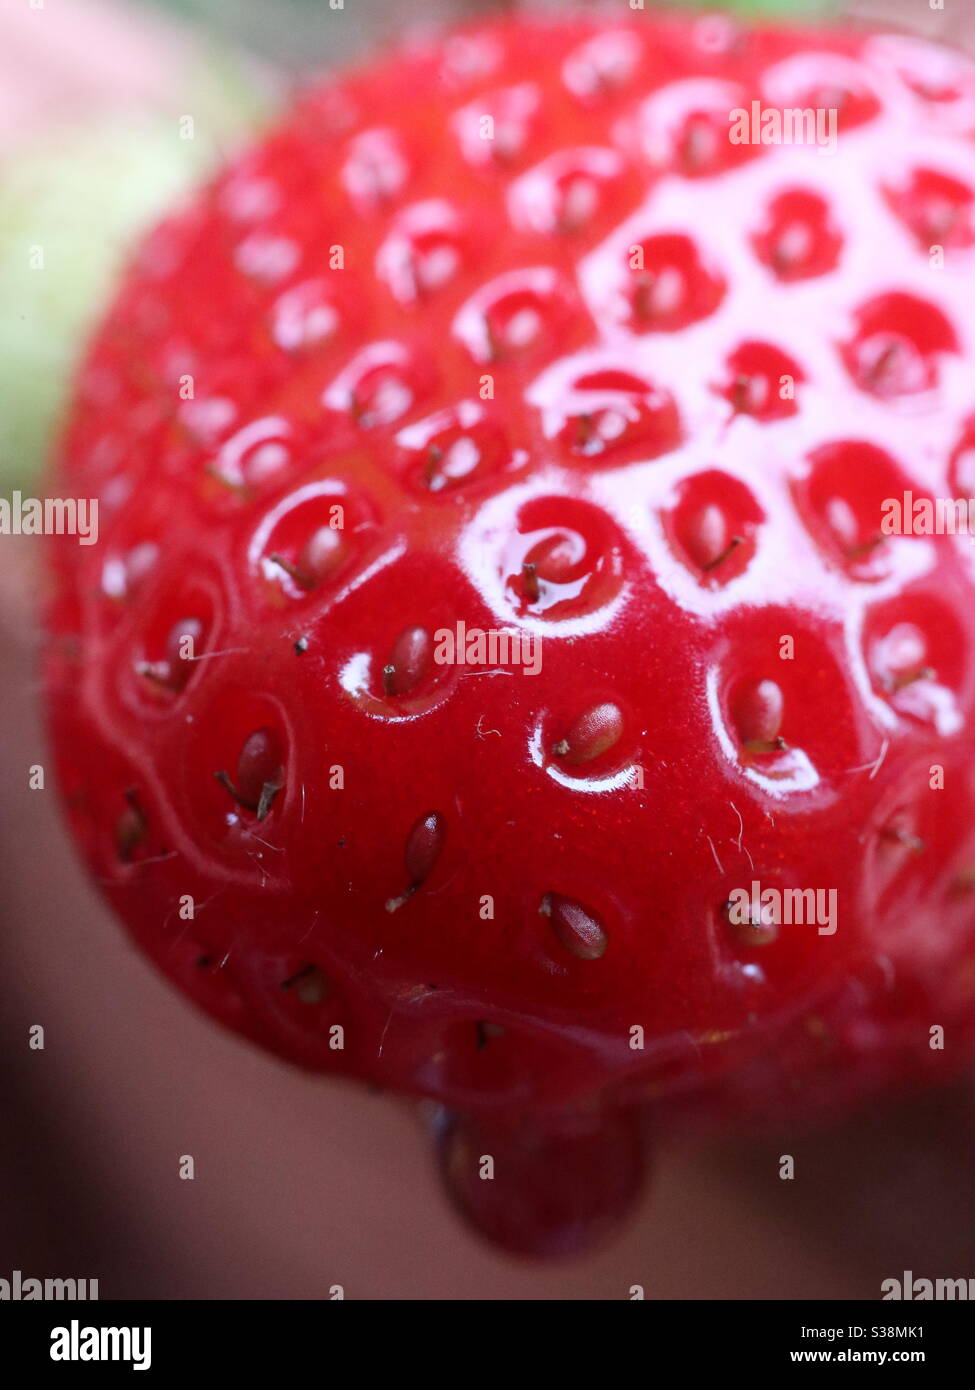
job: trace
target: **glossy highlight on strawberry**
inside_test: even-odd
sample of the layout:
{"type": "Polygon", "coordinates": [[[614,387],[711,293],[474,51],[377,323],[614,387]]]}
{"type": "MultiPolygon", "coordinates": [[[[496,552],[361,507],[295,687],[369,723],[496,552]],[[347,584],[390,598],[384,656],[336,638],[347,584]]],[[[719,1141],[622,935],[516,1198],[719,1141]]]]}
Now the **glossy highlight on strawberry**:
{"type": "Polygon", "coordinates": [[[953,495],[969,476],[975,411],[975,64],[901,35],[740,27],[726,18],[627,18],[499,19],[425,41],[302,93],[288,118],[142,241],[82,364],[51,492],[99,498],[102,543],[55,545],[44,681],[67,816],[96,878],[143,951],[208,1014],[293,1063],[428,1101],[442,1173],[457,1205],[499,1243],[524,1253],[567,1253],[603,1236],[638,1194],[647,1138],[692,1116],[722,1122],[832,1109],[879,1087],[946,1073],[975,1045],[974,557],[967,537],[884,534],[885,498],[953,495]],[[837,110],[837,148],[731,143],[728,116],[756,102],[837,110]],[[836,890],[837,927],[731,919],[731,894],[756,882],[779,891],[836,890]],[[438,631],[521,632],[541,641],[541,669],[438,662],[438,631]]]}

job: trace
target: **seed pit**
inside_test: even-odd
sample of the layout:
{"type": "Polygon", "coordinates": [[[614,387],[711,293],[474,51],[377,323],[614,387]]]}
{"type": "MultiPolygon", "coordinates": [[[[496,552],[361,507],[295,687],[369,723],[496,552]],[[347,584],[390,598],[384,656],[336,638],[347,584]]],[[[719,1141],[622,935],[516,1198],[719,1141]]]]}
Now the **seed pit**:
{"type": "Polygon", "coordinates": [[[617,746],[624,732],[625,724],[623,713],[616,703],[606,700],[591,706],[578,715],[564,735],[551,749],[552,756],[571,766],[582,766],[596,761],[617,746]]]}
{"type": "Polygon", "coordinates": [[[623,584],[624,557],[623,542],[610,518],[598,507],[574,498],[537,497],[524,504],[518,515],[518,529],[509,539],[502,552],[500,562],[505,589],[519,616],[540,616],[549,621],[569,620],[593,611],[610,602],[623,584]]]}
{"type": "Polygon", "coordinates": [[[763,512],[747,487],[729,475],[716,470],[692,475],[680,484],[674,503],[663,513],[663,525],[671,545],[680,559],[696,576],[701,584],[709,588],[723,587],[745,571],[756,553],[758,530],[764,518],[763,512]]]}
{"type": "Polygon", "coordinates": [[[841,348],[843,359],[851,376],[862,391],[881,398],[891,399],[932,390],[938,382],[938,359],[942,354],[958,352],[958,341],[953,327],[939,308],[910,294],[895,292],[878,296],[860,307],[855,316],[855,333],[841,348]]]}
{"type": "Polygon", "coordinates": [[[460,308],[453,322],[453,333],[466,347],[476,362],[490,364],[512,361],[527,362],[564,348],[574,321],[582,322],[573,289],[559,272],[545,265],[506,273],[485,285],[460,308]]]}
{"type": "Polygon", "coordinates": [[[372,344],[360,351],[326,390],[323,399],[328,409],[344,417],[358,430],[369,431],[386,427],[403,418],[429,394],[435,378],[433,363],[426,355],[400,341],[391,340],[372,344]]]}
{"type": "MultiPolygon", "coordinates": [[[[214,644],[219,600],[215,587],[206,579],[187,576],[167,585],[150,600],[147,621],[141,622],[129,668],[136,678],[127,680],[127,691],[138,708],[165,709],[197,678],[207,664],[205,657],[214,644]]],[[[136,621],[141,620],[141,608],[132,612],[136,621]]]]}
{"type": "Polygon", "coordinates": [[[420,816],[411,828],[406,841],[404,859],[408,886],[402,895],[386,900],[386,910],[390,913],[398,911],[419,889],[431,873],[442,851],[446,835],[446,822],[439,812],[431,811],[420,816]]]}
{"type": "Polygon", "coordinates": [[[927,251],[935,244],[947,249],[962,249],[975,243],[975,226],[972,221],[975,210],[975,195],[969,186],[952,177],[931,169],[913,169],[907,179],[898,186],[889,185],[884,188],[884,195],[891,209],[913,235],[922,250],[927,251]]]}
{"type": "Polygon", "coordinates": [[[297,971],[281,982],[281,989],[292,990],[301,1003],[313,1005],[322,1003],[329,995],[328,982],[319,967],[312,963],[303,966],[297,971]]]}
{"type": "Polygon", "coordinates": [[[790,282],[826,274],[836,269],[843,246],[842,237],[834,225],[828,203],[817,193],[803,189],[793,189],[779,194],[768,207],[764,224],[751,238],[756,255],[781,281],[790,282]]]}
{"type": "Polygon", "coordinates": [[[397,697],[413,694],[430,671],[433,652],[433,642],[429,633],[424,627],[417,625],[404,629],[394,641],[387,660],[382,669],[382,680],[383,694],[388,697],[397,697]]]}
{"type": "Polygon", "coordinates": [[[911,485],[889,454],[867,442],[852,440],[823,445],[809,454],[807,475],[793,484],[798,510],[828,557],[843,568],[851,578],[860,581],[876,581],[889,575],[893,561],[891,546],[898,543],[883,533],[884,503],[889,499],[902,497],[911,485]]]}
{"type": "Polygon", "coordinates": [[[951,604],[922,586],[916,586],[870,609],[865,617],[862,641],[866,664],[875,693],[902,717],[915,724],[934,728],[942,737],[956,732],[962,727],[964,698],[972,680],[968,637],[951,604]]]}
{"type": "Polygon", "coordinates": [[[584,458],[590,466],[604,461],[611,467],[633,459],[645,460],[675,448],[680,441],[681,429],[677,408],[671,393],[628,371],[614,368],[603,368],[580,375],[560,394],[558,408],[547,411],[548,423],[570,455],[584,458]]]}
{"type": "Polygon", "coordinates": [[[116,820],[116,842],[118,857],[121,862],[127,864],[133,862],[145,847],[148,833],[148,826],[146,817],[140,801],[137,789],[129,788],[123,793],[127,805],[116,820]]]}
{"type": "Polygon", "coordinates": [[[659,234],[634,243],[627,251],[626,317],[632,330],[637,333],[656,331],[676,331],[711,314],[724,297],[726,286],[722,277],[706,265],[698,248],[691,238],[682,234],[659,234]]]}
{"type": "Polygon", "coordinates": [[[727,375],[725,383],[717,389],[731,404],[736,414],[746,414],[765,423],[790,417],[797,412],[796,387],[805,380],[805,374],[790,356],[771,344],[754,341],[742,344],[728,359],[726,365],[727,375]]]}
{"type": "Polygon", "coordinates": [[[527,461],[525,450],[511,450],[500,421],[487,413],[480,403],[464,400],[428,419],[409,426],[397,434],[396,442],[399,447],[397,464],[413,488],[426,496],[441,494],[453,496],[458,489],[483,483],[509,468],[527,461]]]}
{"type": "Polygon", "coordinates": [[[771,944],[779,937],[778,925],[770,919],[770,912],[759,904],[751,903],[743,910],[729,900],[721,905],[720,914],[737,945],[746,949],[757,948],[771,944]]]}
{"type": "Polygon", "coordinates": [[[732,695],[731,712],[741,747],[750,754],[764,754],[784,751],[787,746],[780,732],[784,711],[784,697],[781,687],[771,679],[764,679],[754,684],[744,684],[732,695]]]}
{"type": "Polygon", "coordinates": [[[579,903],[554,892],[545,893],[538,911],[549,919],[553,933],[561,946],[577,960],[591,961],[599,959],[605,954],[608,944],[607,934],[601,922],[590,910],[579,903]]]}
{"type": "Polygon", "coordinates": [[[244,742],[237,761],[236,779],[232,780],[225,770],[217,770],[213,776],[229,793],[239,806],[254,813],[259,821],[263,821],[270,812],[273,802],[284,785],[284,772],[282,746],[279,737],[273,729],[265,727],[254,731],[244,742]]]}

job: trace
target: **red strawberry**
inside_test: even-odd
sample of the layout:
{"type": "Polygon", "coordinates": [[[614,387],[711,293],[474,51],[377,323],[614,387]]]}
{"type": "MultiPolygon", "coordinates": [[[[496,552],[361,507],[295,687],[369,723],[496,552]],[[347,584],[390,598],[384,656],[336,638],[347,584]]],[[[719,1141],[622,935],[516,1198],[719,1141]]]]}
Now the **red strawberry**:
{"type": "Polygon", "coordinates": [[[59,544],[46,676],[52,725],[69,817],[99,880],[145,951],[205,1010],[293,1062],[437,1101],[443,1166],[458,1202],[502,1242],[521,1249],[573,1249],[595,1236],[638,1187],[642,1125],[688,1108],[726,1119],[811,1110],[958,1065],[973,1044],[975,564],[967,538],[885,535],[884,499],[948,497],[969,476],[975,425],[975,68],[961,56],[898,37],[758,29],[645,15],[607,24],[593,19],[496,21],[420,47],[305,95],[286,123],[144,241],[84,363],[54,491],[101,499],[101,544],[59,544]],[[838,149],[730,141],[730,118],[753,107],[837,110],[838,149]],[[789,925],[751,900],[752,884],[827,904],[815,920],[789,925]],[[484,643],[480,665],[443,661],[460,625],[484,643]],[[498,646],[498,632],[541,641],[514,654],[498,646]]]}

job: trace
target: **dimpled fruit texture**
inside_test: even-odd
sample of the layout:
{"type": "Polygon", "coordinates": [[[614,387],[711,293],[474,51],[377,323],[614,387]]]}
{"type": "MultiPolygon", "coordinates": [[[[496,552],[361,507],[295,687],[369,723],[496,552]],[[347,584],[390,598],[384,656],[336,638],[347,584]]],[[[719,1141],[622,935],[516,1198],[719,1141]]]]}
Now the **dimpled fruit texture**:
{"type": "MultiPolygon", "coordinates": [[[[810,1108],[958,1061],[973,1031],[975,864],[973,553],[967,537],[884,534],[884,499],[968,497],[975,480],[975,69],[965,57],[900,36],[740,29],[727,20],[645,16],[619,22],[498,20],[404,52],[303,95],[289,119],[144,240],[86,357],[52,493],[100,499],[100,543],[57,542],[46,673],[53,738],[71,822],[101,884],[141,947],[207,1012],[293,1062],[442,1102],[448,1180],[470,1207],[470,1168],[493,1135],[517,1172],[548,1170],[560,1134],[576,1157],[538,1199],[549,1227],[592,1216],[578,1191],[634,1182],[631,1117],[690,1098],[711,1116],[810,1108]],[[733,142],[729,115],[760,109],[820,109],[818,143],[733,142]],[[815,920],[789,922],[728,905],[751,888],[818,892],[815,920]],[[452,663],[442,635],[459,627],[507,637],[452,663]]],[[[486,1217],[517,1245],[530,1218],[486,1217]]]]}

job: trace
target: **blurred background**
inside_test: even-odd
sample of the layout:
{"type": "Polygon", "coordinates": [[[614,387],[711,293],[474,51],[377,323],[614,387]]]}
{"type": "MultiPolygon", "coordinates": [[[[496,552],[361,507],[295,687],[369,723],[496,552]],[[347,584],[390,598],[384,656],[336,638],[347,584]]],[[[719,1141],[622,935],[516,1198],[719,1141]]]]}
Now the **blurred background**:
{"type": "MultiPolygon", "coordinates": [[[[529,1264],[496,1254],[462,1227],[440,1193],[422,1125],[405,1105],[289,1070],[197,1016],[130,948],[80,871],[60,825],[55,790],[28,790],[28,767],[46,761],[34,669],[39,573],[36,541],[3,535],[0,539],[0,1054],[0,1276],[98,1278],[102,1298],[326,1298],[336,1283],[353,1299],[625,1299],[633,1283],[657,1299],[877,1298],[882,1280],[909,1270],[930,1277],[975,1276],[975,1086],[970,1082],[896,1105],[876,1104],[828,1132],[776,1134],[662,1148],[643,1208],[613,1245],[567,1264],[529,1264]],[[796,1156],[796,1180],[778,1179],[779,1154],[796,1156]],[[195,1159],[195,1180],[180,1181],[177,1162],[186,1153],[195,1159]],[[27,1048],[28,1029],[45,1027],[44,1051],[27,1048]]],[[[29,487],[43,461],[85,326],[106,292],[120,255],[139,227],[270,117],[309,70],[342,62],[374,44],[490,6],[454,0],[346,0],[341,11],[320,0],[173,0],[168,6],[113,0],[0,0],[0,494],[29,487]],[[45,275],[26,270],[26,247],[45,245],[45,275]],[[194,140],[178,139],[179,116],[194,115],[194,140]]],[[[947,0],[939,13],[925,0],[863,0],[855,13],[968,42],[965,0],[947,0]]],[[[773,0],[754,0],[738,8],[774,8],[773,0]]]]}

